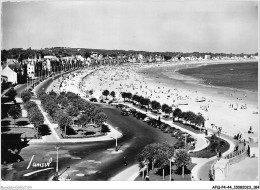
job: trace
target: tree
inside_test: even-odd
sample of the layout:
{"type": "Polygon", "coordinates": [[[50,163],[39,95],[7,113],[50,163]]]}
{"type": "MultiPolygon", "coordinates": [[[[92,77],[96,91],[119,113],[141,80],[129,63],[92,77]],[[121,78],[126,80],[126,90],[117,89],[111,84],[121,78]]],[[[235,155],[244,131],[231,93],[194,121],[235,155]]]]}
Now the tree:
{"type": "Polygon", "coordinates": [[[83,101],[85,102],[81,104],[79,108],[80,111],[82,111],[82,113],[87,114],[90,106],[92,105],[88,102],[87,101],[83,101]]]}
{"type": "Polygon", "coordinates": [[[72,116],[71,118],[68,114],[64,113],[60,115],[58,119],[58,124],[60,128],[60,129],[65,131],[65,135],[67,135],[67,130],[66,130],[69,125],[72,124],[72,116]]]}
{"type": "Polygon", "coordinates": [[[90,122],[93,123],[95,114],[96,114],[96,106],[92,105],[94,104],[89,104],[89,106],[84,109],[84,113],[88,115],[90,119],[90,122]]]}
{"type": "Polygon", "coordinates": [[[103,125],[104,121],[105,123],[107,119],[107,115],[103,112],[101,112],[97,113],[94,117],[94,120],[95,124],[98,124],[96,125],[101,126],[102,123],[103,125]]]}
{"type": "Polygon", "coordinates": [[[144,105],[144,97],[143,96],[139,96],[138,98],[138,102],[142,105],[144,105]]]}
{"type": "Polygon", "coordinates": [[[89,123],[90,119],[88,115],[87,114],[83,114],[79,116],[81,117],[78,118],[78,122],[80,126],[84,126],[89,123]]]}
{"type": "Polygon", "coordinates": [[[184,168],[188,166],[191,162],[191,159],[189,155],[186,150],[182,149],[178,149],[178,151],[177,149],[174,156],[175,158],[175,163],[178,168],[180,168],[181,166],[182,170],[182,176],[184,179],[184,168]]]}
{"type": "Polygon", "coordinates": [[[6,82],[6,80],[3,80],[2,84],[1,82],[1,91],[2,93],[5,89],[9,88],[9,84],[10,83],[6,82]]]}
{"type": "Polygon", "coordinates": [[[128,99],[130,101],[132,97],[132,93],[131,92],[127,92],[126,95],[126,96],[128,99]]]}
{"type": "Polygon", "coordinates": [[[15,97],[17,94],[16,90],[13,88],[11,88],[11,89],[7,91],[5,95],[8,96],[11,101],[14,101],[15,99],[15,97]]]}
{"type": "Polygon", "coordinates": [[[171,112],[172,114],[172,108],[170,107],[165,108],[165,112],[164,110],[165,113],[170,115],[171,112]]]}
{"type": "Polygon", "coordinates": [[[135,94],[135,95],[132,96],[132,100],[138,102],[139,96],[135,94]]]}
{"type": "Polygon", "coordinates": [[[48,96],[46,92],[44,90],[40,90],[37,94],[37,97],[42,101],[48,96]]]}
{"type": "Polygon", "coordinates": [[[162,111],[165,112],[165,109],[169,107],[167,104],[163,104],[162,107],[162,111]]]}
{"type": "Polygon", "coordinates": [[[104,90],[102,94],[107,97],[105,98],[107,99],[108,94],[109,96],[109,91],[108,90],[104,90]]]}
{"type": "Polygon", "coordinates": [[[89,91],[89,95],[93,95],[93,93],[94,93],[92,89],[90,90],[89,91]]]}
{"type": "Polygon", "coordinates": [[[115,96],[115,92],[113,91],[112,90],[110,94],[113,98],[114,101],[115,96]]]}
{"type": "Polygon", "coordinates": [[[193,123],[195,123],[196,115],[194,112],[189,111],[187,112],[186,121],[190,122],[190,124],[193,123]]]}
{"type": "Polygon", "coordinates": [[[199,115],[196,115],[195,120],[195,125],[204,127],[205,123],[205,119],[201,114],[197,114],[199,115]]]}
{"type": "Polygon", "coordinates": [[[178,121],[182,112],[181,109],[177,108],[173,111],[173,116],[175,121],[176,116],[178,119],[178,121]]]}
{"type": "Polygon", "coordinates": [[[60,109],[59,108],[58,104],[53,99],[49,98],[49,101],[45,102],[43,106],[50,116],[53,116],[55,114],[56,110],[60,109]]]}
{"type": "Polygon", "coordinates": [[[187,115],[188,117],[187,112],[182,112],[179,116],[179,118],[184,119],[182,120],[187,121],[187,115]]]}
{"type": "Polygon", "coordinates": [[[34,126],[37,132],[37,138],[38,136],[38,129],[39,125],[40,125],[44,123],[44,118],[41,112],[34,112],[34,113],[30,115],[29,119],[30,121],[34,126]]]}
{"type": "MultiPolygon", "coordinates": [[[[158,168],[163,170],[163,175],[164,173],[164,171],[167,166],[169,166],[169,159],[171,159],[173,157],[175,150],[173,146],[169,144],[163,143],[160,147],[159,151],[158,152],[155,157],[156,162],[155,163],[158,168]]],[[[164,176],[163,177],[164,179],[164,176]]]]}
{"type": "Polygon", "coordinates": [[[147,160],[148,160],[149,163],[152,163],[153,166],[151,167],[154,167],[155,158],[158,153],[158,151],[160,148],[160,144],[158,143],[154,143],[146,145],[139,155],[137,161],[138,159],[139,165],[139,167],[142,168],[144,167],[144,161],[147,160]]]}
{"type": "Polygon", "coordinates": [[[149,110],[150,99],[148,98],[144,98],[143,103],[143,105],[147,105],[149,110]]]}
{"type": "Polygon", "coordinates": [[[15,124],[15,120],[22,116],[22,112],[21,107],[19,104],[15,104],[11,106],[8,112],[11,117],[12,115],[12,117],[14,120],[14,126],[15,124]]]}
{"type": "Polygon", "coordinates": [[[27,111],[34,107],[37,107],[37,104],[33,101],[27,101],[24,106],[24,107],[27,111]]]}
{"type": "Polygon", "coordinates": [[[158,102],[154,100],[154,101],[151,102],[151,106],[153,110],[157,110],[157,112],[160,108],[161,110],[161,104],[158,102]]]}
{"type": "Polygon", "coordinates": [[[122,92],[121,95],[125,102],[125,98],[127,98],[127,93],[126,92],[122,92]]]}
{"type": "Polygon", "coordinates": [[[69,116],[74,117],[78,116],[79,112],[78,108],[74,106],[70,106],[67,108],[67,112],[69,116]]]}
{"type": "Polygon", "coordinates": [[[91,53],[89,52],[85,52],[85,58],[89,58],[91,55],[91,53]]]}
{"type": "Polygon", "coordinates": [[[55,121],[59,121],[60,117],[65,113],[63,110],[59,109],[57,109],[53,115],[53,117],[52,117],[55,121]]]}
{"type": "Polygon", "coordinates": [[[55,96],[56,98],[57,94],[57,93],[52,90],[49,92],[49,95],[55,96]]]}
{"type": "Polygon", "coordinates": [[[184,149],[186,145],[184,141],[178,140],[180,141],[178,141],[174,144],[174,148],[177,149],[184,149]]]}
{"type": "Polygon", "coordinates": [[[70,103],[68,99],[68,98],[65,97],[60,100],[60,104],[61,106],[66,108],[69,104],[70,103]]]}
{"type": "Polygon", "coordinates": [[[26,90],[21,93],[21,97],[24,103],[28,102],[31,98],[32,97],[31,92],[30,92],[26,90]]]}
{"type": "Polygon", "coordinates": [[[163,144],[159,143],[155,143],[147,145],[144,148],[141,153],[138,157],[139,165],[140,168],[144,167],[144,161],[147,161],[152,164],[152,168],[156,167],[163,170],[169,165],[169,159],[173,157],[175,149],[174,148],[172,145],[164,143],[163,144]]]}

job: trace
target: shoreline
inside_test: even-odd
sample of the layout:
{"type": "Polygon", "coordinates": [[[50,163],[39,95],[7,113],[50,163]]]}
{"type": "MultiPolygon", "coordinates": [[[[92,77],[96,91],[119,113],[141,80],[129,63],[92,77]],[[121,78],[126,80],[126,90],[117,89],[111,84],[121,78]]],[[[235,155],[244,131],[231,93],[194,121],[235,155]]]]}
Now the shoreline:
{"type": "MultiPolygon", "coordinates": [[[[210,128],[212,123],[223,128],[223,132],[233,137],[235,135],[241,131],[246,139],[249,134],[245,134],[251,125],[255,133],[254,136],[258,135],[258,114],[252,114],[259,111],[257,106],[258,100],[257,93],[246,93],[248,97],[244,98],[245,92],[235,91],[228,89],[201,86],[192,84],[186,84],[182,81],[175,81],[157,77],[157,73],[152,73],[155,75],[148,77],[146,73],[142,73],[145,69],[158,66],[156,65],[142,65],[132,66],[126,65],[118,68],[111,68],[105,67],[100,71],[94,73],[89,76],[83,81],[85,90],[95,89],[93,96],[98,99],[102,99],[102,91],[106,89],[115,91],[117,95],[116,97],[120,99],[120,93],[124,91],[129,92],[140,94],[153,100],[158,100],[161,104],[166,103],[180,107],[184,111],[188,111],[199,112],[203,114],[207,120],[206,123],[206,127],[210,128]],[[239,108],[235,111],[232,112],[229,108],[229,104],[237,104],[239,108]],[[206,101],[199,103],[194,101],[198,97],[206,97],[206,101]],[[190,104],[188,106],[177,104],[181,101],[186,101],[190,104]],[[208,109],[206,112],[200,106],[204,107],[207,106],[217,110],[208,109]],[[248,109],[240,110],[240,106],[244,105],[245,103],[248,109]],[[242,122],[234,121],[238,118],[247,118],[242,122]],[[221,117],[215,118],[216,114],[221,117]],[[212,117],[212,121],[207,119],[212,117]],[[226,114],[221,112],[226,111],[226,114]]],[[[205,63],[197,63],[201,65],[205,63]]]]}
{"type": "MultiPolygon", "coordinates": [[[[256,60],[252,60],[242,61],[244,60],[236,61],[227,61],[221,60],[223,61],[195,62],[190,62],[178,64],[177,63],[171,64],[173,63],[165,63],[160,65],[159,68],[171,67],[175,70],[173,71],[174,75],[171,77],[164,73],[166,72],[161,72],[159,73],[165,77],[165,78],[182,81],[193,84],[197,84],[205,87],[222,88],[229,90],[246,92],[258,94],[258,91],[254,91],[246,89],[232,87],[217,85],[212,85],[205,83],[204,79],[203,79],[180,73],[179,71],[188,69],[201,67],[211,65],[223,65],[228,64],[247,63],[258,63],[258,61],[256,60]]],[[[147,70],[151,69],[155,69],[156,65],[152,66],[147,66],[143,65],[146,67],[140,69],[139,73],[147,73],[147,70]]]]}

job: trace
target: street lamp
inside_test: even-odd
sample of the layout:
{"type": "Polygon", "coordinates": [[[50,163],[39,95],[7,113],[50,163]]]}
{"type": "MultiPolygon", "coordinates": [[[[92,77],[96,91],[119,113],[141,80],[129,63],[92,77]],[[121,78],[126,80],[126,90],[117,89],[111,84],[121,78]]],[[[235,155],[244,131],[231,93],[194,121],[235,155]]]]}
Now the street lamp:
{"type": "MultiPolygon", "coordinates": [[[[118,147],[117,142],[117,130],[116,131],[116,151],[117,149],[117,145],[118,147]]],[[[117,127],[116,127],[116,129],[119,129],[117,127]]]]}
{"type": "Polygon", "coordinates": [[[28,76],[27,78],[27,92],[28,90],[28,76]]]}
{"type": "Polygon", "coordinates": [[[171,169],[172,171],[171,167],[171,163],[175,161],[175,158],[173,157],[169,159],[170,163],[170,179],[169,179],[171,182],[171,169]]]}
{"type": "MultiPolygon", "coordinates": [[[[116,140],[115,150],[118,151],[118,147],[117,149],[118,145],[117,140],[117,131],[116,132],[116,138],[111,137],[111,138],[116,140]]],[[[115,128],[117,129],[117,127],[115,128]]]]}
{"type": "Polygon", "coordinates": [[[56,157],[57,161],[56,166],[56,172],[58,172],[58,151],[60,147],[57,145],[55,148],[57,152],[56,153],[56,157]]]}

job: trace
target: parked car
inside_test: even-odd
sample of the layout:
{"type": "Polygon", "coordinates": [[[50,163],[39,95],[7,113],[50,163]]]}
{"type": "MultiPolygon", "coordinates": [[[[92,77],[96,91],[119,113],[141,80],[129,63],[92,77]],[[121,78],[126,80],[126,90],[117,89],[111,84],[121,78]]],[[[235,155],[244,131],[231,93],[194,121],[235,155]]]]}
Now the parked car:
{"type": "Polygon", "coordinates": [[[116,108],[121,108],[125,106],[122,104],[118,104],[117,103],[116,108]]]}
{"type": "Polygon", "coordinates": [[[93,102],[97,102],[97,99],[95,98],[91,98],[90,101],[93,102]]]}
{"type": "Polygon", "coordinates": [[[164,133],[171,133],[175,130],[170,126],[168,127],[164,130],[164,133]]]}
{"type": "Polygon", "coordinates": [[[147,123],[152,119],[150,117],[146,117],[146,119],[145,117],[143,121],[147,122],[147,123]]]}
{"type": "Polygon", "coordinates": [[[125,116],[129,116],[130,114],[130,112],[126,111],[121,111],[121,115],[125,116]]]}

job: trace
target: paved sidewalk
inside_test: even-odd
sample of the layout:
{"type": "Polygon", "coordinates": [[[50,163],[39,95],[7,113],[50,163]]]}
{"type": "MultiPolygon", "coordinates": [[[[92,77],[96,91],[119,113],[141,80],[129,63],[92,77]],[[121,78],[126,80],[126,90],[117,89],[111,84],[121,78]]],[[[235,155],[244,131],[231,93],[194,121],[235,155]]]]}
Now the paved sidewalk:
{"type": "MultiPolygon", "coordinates": [[[[52,124],[47,117],[47,113],[45,112],[44,111],[40,105],[41,105],[41,104],[40,100],[33,100],[37,105],[44,117],[44,124],[48,125],[50,130],[51,130],[51,134],[50,135],[42,136],[42,139],[34,139],[36,140],[40,140],[44,142],[59,142],[60,139],[56,131],[55,132],[55,128],[59,127],[58,126],[58,124],[52,124]]],[[[30,142],[31,144],[31,141],[30,142]]]]}
{"type": "Polygon", "coordinates": [[[129,167],[124,170],[113,177],[108,180],[110,181],[133,181],[138,177],[139,173],[139,168],[138,164],[136,164],[134,165],[129,167]]]}
{"type": "Polygon", "coordinates": [[[257,171],[258,165],[258,158],[251,158],[247,157],[247,158],[240,162],[236,164],[230,166],[229,172],[228,176],[223,180],[225,181],[258,181],[258,169],[257,171]]]}

